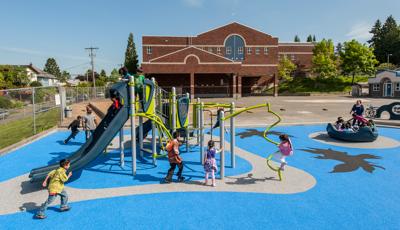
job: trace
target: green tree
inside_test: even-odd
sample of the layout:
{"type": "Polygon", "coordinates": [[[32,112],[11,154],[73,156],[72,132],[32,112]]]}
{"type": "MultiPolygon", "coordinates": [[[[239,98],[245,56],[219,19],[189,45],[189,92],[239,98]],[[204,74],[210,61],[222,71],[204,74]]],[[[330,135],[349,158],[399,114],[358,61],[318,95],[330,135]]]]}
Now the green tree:
{"type": "Polygon", "coordinates": [[[30,83],[30,86],[33,87],[39,87],[43,85],[38,81],[34,81],[30,83]]]}
{"type": "Polygon", "coordinates": [[[337,59],[335,55],[333,42],[329,39],[330,40],[323,39],[323,40],[315,44],[313,51],[312,66],[312,71],[315,75],[316,73],[318,77],[325,78],[332,77],[336,76],[337,72],[337,59]]]}
{"type": "Polygon", "coordinates": [[[311,33],[309,36],[308,34],[307,41],[308,42],[313,42],[313,39],[311,33]]]}
{"type": "Polygon", "coordinates": [[[7,84],[3,74],[4,73],[0,72],[0,89],[4,89],[7,88],[7,84]]]}
{"type": "Polygon", "coordinates": [[[25,87],[29,85],[30,81],[28,76],[27,75],[26,71],[18,71],[16,75],[14,77],[12,81],[12,84],[17,87],[25,87]]]}
{"type": "Polygon", "coordinates": [[[345,42],[343,47],[343,51],[340,56],[341,58],[341,67],[343,72],[347,75],[352,75],[352,85],[354,82],[354,78],[356,74],[372,74],[376,71],[376,67],[375,67],[378,63],[373,52],[373,49],[366,46],[353,39],[353,40],[349,42],[345,42]]]}
{"type": "Polygon", "coordinates": [[[342,53],[343,45],[339,42],[336,46],[335,52],[336,56],[340,56],[341,51],[342,53]]]}
{"type": "Polygon", "coordinates": [[[294,40],[294,42],[300,42],[300,39],[298,35],[295,35],[294,40]]]}
{"type": "Polygon", "coordinates": [[[70,73],[64,70],[63,72],[62,70],[61,76],[59,80],[61,81],[59,82],[65,82],[70,79],[71,76],[70,73]]]}
{"type": "Polygon", "coordinates": [[[381,34],[382,26],[381,21],[378,19],[375,23],[371,30],[368,32],[372,34],[372,38],[367,42],[371,45],[369,46],[372,47],[376,50],[374,51],[378,50],[375,48],[380,45],[380,41],[382,33],[381,34]]]}
{"type": "Polygon", "coordinates": [[[138,57],[136,51],[136,49],[132,33],[130,33],[128,38],[128,42],[125,54],[125,59],[124,64],[127,68],[130,74],[135,74],[137,73],[138,65],[138,57]]]}
{"type": "Polygon", "coordinates": [[[55,76],[57,79],[61,81],[61,72],[59,67],[55,59],[53,58],[48,58],[44,67],[44,71],[55,76]]]}
{"type": "Polygon", "coordinates": [[[114,68],[111,72],[111,73],[108,80],[109,82],[113,82],[114,83],[118,81],[120,77],[120,75],[117,69],[114,68]]]}
{"type": "Polygon", "coordinates": [[[314,42],[316,42],[316,36],[314,34],[312,40],[314,42]]]}
{"type": "Polygon", "coordinates": [[[280,61],[278,67],[278,76],[282,79],[286,80],[287,81],[292,81],[293,79],[292,74],[296,69],[296,65],[289,60],[285,55],[280,61]]]}
{"type": "Polygon", "coordinates": [[[394,70],[398,67],[397,66],[391,63],[388,63],[387,62],[380,64],[377,68],[377,70],[394,70]]]}
{"type": "Polygon", "coordinates": [[[399,66],[400,62],[400,28],[397,24],[393,16],[389,16],[382,26],[379,20],[376,21],[370,32],[373,36],[369,41],[370,47],[374,48],[374,53],[378,61],[381,63],[387,62],[388,56],[390,54],[390,62],[399,66]]]}

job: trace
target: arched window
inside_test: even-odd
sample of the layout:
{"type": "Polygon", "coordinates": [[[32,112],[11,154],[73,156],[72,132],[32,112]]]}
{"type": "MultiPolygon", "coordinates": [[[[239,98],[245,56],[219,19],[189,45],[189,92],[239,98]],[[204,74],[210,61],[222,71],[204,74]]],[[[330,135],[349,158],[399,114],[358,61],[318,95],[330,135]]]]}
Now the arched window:
{"type": "Polygon", "coordinates": [[[225,57],[230,59],[234,61],[240,61],[244,60],[244,52],[243,52],[245,44],[243,38],[238,35],[230,35],[226,40],[224,46],[225,44],[225,51],[226,49],[225,56],[225,57]]]}

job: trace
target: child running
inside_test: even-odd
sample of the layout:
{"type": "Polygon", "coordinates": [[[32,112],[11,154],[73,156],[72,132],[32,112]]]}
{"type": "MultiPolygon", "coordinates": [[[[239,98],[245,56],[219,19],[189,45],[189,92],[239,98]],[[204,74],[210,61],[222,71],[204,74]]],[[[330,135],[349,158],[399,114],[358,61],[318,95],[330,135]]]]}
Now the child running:
{"type": "Polygon", "coordinates": [[[70,166],[70,162],[67,158],[60,161],[60,166],[57,170],[52,170],[47,176],[43,182],[42,186],[46,188],[49,178],[50,182],[48,188],[49,196],[45,203],[43,203],[39,211],[36,215],[36,218],[41,219],[46,218],[45,212],[50,204],[56,199],[57,195],[59,195],[61,199],[61,206],[60,211],[66,211],[70,210],[70,208],[67,203],[68,203],[68,196],[64,188],[64,183],[72,176],[72,172],[69,172],[68,177],[66,173],[70,166]]]}
{"type": "Polygon", "coordinates": [[[75,139],[76,135],[79,133],[79,129],[78,129],[80,125],[81,121],[81,116],[77,116],[77,120],[76,118],[73,122],[72,121],[68,127],[68,129],[71,129],[71,133],[69,137],[65,140],[64,139],[64,144],[67,144],[71,138],[75,139]]]}
{"type": "Polygon", "coordinates": [[[205,180],[204,185],[207,185],[209,173],[211,173],[212,181],[212,186],[214,187],[216,186],[215,179],[215,174],[217,171],[218,170],[215,157],[216,154],[221,152],[223,150],[217,150],[214,146],[214,141],[212,140],[211,139],[208,143],[208,148],[206,154],[204,158],[204,164],[205,176],[205,180]]]}
{"type": "Polygon", "coordinates": [[[289,156],[293,155],[293,147],[288,135],[284,134],[283,134],[279,136],[280,141],[281,141],[279,145],[278,146],[279,150],[278,151],[274,153],[274,157],[280,160],[281,164],[279,169],[282,171],[283,171],[286,164],[287,164],[285,159],[288,155],[289,156]]]}

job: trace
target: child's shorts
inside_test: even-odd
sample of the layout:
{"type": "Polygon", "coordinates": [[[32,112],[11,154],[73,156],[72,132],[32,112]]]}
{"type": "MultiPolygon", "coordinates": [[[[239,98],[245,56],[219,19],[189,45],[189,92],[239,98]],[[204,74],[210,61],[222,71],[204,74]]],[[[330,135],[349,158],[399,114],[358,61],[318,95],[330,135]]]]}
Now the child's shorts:
{"type": "Polygon", "coordinates": [[[274,157],[275,159],[280,161],[282,163],[286,163],[286,162],[285,158],[288,157],[283,154],[278,150],[278,152],[277,150],[274,154],[274,157]]]}

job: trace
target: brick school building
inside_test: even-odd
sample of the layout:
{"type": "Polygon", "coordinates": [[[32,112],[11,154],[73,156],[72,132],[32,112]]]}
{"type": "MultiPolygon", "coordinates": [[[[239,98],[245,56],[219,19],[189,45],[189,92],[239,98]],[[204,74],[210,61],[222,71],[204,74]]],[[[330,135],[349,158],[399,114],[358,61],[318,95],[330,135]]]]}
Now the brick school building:
{"type": "Polygon", "coordinates": [[[285,56],[298,66],[298,74],[306,74],[311,66],[313,43],[280,43],[279,39],[256,29],[235,22],[216,28],[197,35],[180,37],[174,36],[142,36],[143,57],[142,68],[147,77],[154,77],[161,87],[167,88],[176,87],[179,94],[188,92],[194,97],[207,97],[226,96],[235,97],[246,96],[263,92],[277,82],[278,63],[281,57],[285,56]]]}

